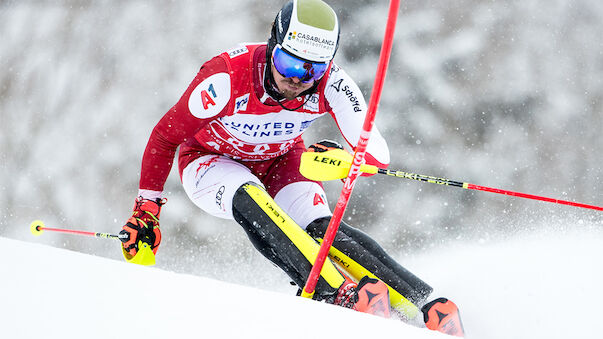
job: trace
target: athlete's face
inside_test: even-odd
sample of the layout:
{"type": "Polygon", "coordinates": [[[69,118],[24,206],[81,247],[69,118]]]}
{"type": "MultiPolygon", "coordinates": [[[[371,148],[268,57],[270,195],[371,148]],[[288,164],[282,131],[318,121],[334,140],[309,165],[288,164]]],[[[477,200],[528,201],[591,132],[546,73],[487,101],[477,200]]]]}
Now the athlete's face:
{"type": "Polygon", "coordinates": [[[290,100],[296,98],[300,94],[305,91],[309,89],[314,85],[314,81],[307,83],[303,83],[300,79],[296,77],[288,78],[283,77],[276,69],[273,64],[271,68],[273,77],[280,93],[287,99],[290,100]]]}

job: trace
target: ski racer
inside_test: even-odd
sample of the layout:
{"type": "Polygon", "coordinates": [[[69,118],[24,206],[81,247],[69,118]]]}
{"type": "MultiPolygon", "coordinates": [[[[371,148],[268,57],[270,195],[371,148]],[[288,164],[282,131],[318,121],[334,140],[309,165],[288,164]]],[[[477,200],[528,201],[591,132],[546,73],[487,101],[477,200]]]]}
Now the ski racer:
{"type": "MultiPolygon", "coordinates": [[[[143,155],[140,184],[133,214],[119,234],[128,236],[122,243],[125,259],[136,257],[141,241],[149,244],[155,254],[161,242],[159,223],[160,211],[165,202],[162,191],[179,146],[178,165],[184,191],[196,206],[215,217],[235,220],[243,227],[252,243],[266,258],[286,272],[298,287],[304,286],[331,216],[322,183],[305,179],[299,172],[300,156],[306,149],[301,136],[315,120],[327,113],[332,117],[349,146],[353,149],[359,138],[367,106],[359,88],[343,69],[332,61],[339,45],[339,22],[333,9],[322,0],[291,0],[284,5],[274,20],[268,42],[242,44],[211,59],[202,66],[180,99],[161,119],[152,131],[143,155]]],[[[333,244],[334,262],[327,260],[320,276],[314,298],[329,303],[387,317],[391,309],[409,320],[416,317],[432,291],[431,287],[398,264],[368,235],[343,222],[333,244]]],[[[367,147],[366,163],[386,167],[389,162],[388,145],[375,127],[367,147]]],[[[323,141],[310,147],[316,151],[342,147],[333,142],[323,141]]],[[[430,309],[451,307],[445,298],[431,303],[430,309]]]]}

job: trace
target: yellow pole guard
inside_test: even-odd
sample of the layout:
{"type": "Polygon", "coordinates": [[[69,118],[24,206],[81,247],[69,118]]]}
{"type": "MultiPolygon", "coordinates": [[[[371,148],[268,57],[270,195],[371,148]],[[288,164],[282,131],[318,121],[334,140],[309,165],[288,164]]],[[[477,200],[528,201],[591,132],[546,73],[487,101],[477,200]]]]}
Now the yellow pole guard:
{"type": "MultiPolygon", "coordinates": [[[[301,157],[300,168],[300,173],[310,180],[321,181],[326,181],[346,178],[350,169],[353,159],[351,154],[344,150],[340,149],[335,149],[322,152],[304,152],[301,157]]],[[[376,166],[366,164],[362,164],[359,170],[363,173],[374,174],[378,173],[378,167],[376,166]]]]}
{"type": "Polygon", "coordinates": [[[126,261],[130,263],[146,266],[153,266],[156,262],[155,255],[152,250],[150,245],[144,242],[139,240],[138,245],[138,252],[133,256],[130,254],[120,245],[122,249],[122,253],[126,261]]]}

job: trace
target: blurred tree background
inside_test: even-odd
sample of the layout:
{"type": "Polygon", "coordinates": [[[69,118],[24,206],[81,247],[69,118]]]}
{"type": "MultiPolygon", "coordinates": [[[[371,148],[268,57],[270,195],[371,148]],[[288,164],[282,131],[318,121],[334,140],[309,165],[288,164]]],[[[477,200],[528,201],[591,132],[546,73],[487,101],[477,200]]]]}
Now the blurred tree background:
{"type": "MultiPolygon", "coordinates": [[[[202,1],[4,1],[0,1],[0,236],[43,243],[116,259],[121,257],[118,245],[112,242],[46,233],[42,238],[31,239],[28,226],[33,219],[42,219],[48,226],[117,233],[130,215],[137,189],[141,156],[152,128],[162,115],[177,101],[204,61],[240,42],[267,40],[270,24],[283,2],[262,0],[202,1]]],[[[603,3],[596,0],[489,0],[428,1],[403,0],[391,59],[376,124],[389,143],[393,168],[488,186],[598,205],[603,204],[603,39],[603,3]]],[[[602,213],[563,206],[388,177],[360,178],[344,218],[377,239],[399,259],[449,242],[490,242],[536,230],[559,232],[580,227],[602,228],[602,213]]],[[[208,216],[196,208],[183,193],[175,166],[164,190],[169,201],[162,214],[163,243],[159,252],[159,267],[262,286],[281,274],[256,253],[237,224],[208,216]]],[[[387,0],[328,1],[340,15],[342,34],[336,62],[358,82],[368,101],[374,79],[388,7],[387,0]]],[[[332,135],[333,122],[325,116],[305,136],[306,144],[332,135]]],[[[325,183],[332,207],[341,189],[340,181],[325,183]]]]}

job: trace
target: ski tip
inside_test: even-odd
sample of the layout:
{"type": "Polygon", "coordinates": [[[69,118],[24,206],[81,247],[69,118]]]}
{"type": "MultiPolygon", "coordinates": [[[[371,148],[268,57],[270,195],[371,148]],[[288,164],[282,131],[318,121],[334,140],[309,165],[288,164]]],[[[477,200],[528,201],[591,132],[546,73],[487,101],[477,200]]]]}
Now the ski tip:
{"type": "Polygon", "coordinates": [[[155,259],[155,255],[152,250],[150,245],[142,241],[138,241],[138,249],[137,253],[133,256],[130,254],[121,246],[122,250],[122,254],[127,262],[145,266],[151,266],[155,265],[156,261],[155,259]]]}
{"type": "Polygon", "coordinates": [[[38,236],[43,232],[44,224],[41,220],[34,220],[30,225],[30,230],[33,235],[38,236]]]}
{"type": "Polygon", "coordinates": [[[453,336],[464,337],[465,333],[461,320],[459,311],[457,305],[453,302],[445,298],[438,298],[426,304],[421,309],[424,315],[424,321],[427,328],[453,336]]]}

